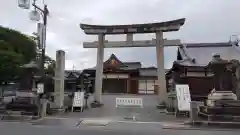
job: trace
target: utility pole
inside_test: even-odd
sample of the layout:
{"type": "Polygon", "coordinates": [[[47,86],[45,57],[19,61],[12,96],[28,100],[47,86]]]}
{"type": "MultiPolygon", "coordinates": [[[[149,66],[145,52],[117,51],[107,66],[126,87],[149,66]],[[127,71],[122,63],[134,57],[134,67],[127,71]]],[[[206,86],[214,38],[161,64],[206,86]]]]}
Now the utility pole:
{"type": "MultiPolygon", "coordinates": [[[[47,21],[47,17],[49,13],[49,11],[46,4],[45,3],[43,9],[36,5],[36,0],[33,0],[32,6],[33,6],[35,10],[31,11],[29,16],[30,20],[36,21],[40,21],[41,17],[41,15],[43,20],[41,24],[40,22],[38,26],[41,30],[41,33],[39,33],[38,32],[37,37],[39,40],[39,48],[41,52],[40,71],[41,69],[41,79],[44,80],[45,76],[44,69],[45,61],[45,57],[46,39],[46,33],[47,21]]],[[[18,6],[21,8],[25,9],[29,9],[30,7],[30,0],[18,0],[18,6]]]]}

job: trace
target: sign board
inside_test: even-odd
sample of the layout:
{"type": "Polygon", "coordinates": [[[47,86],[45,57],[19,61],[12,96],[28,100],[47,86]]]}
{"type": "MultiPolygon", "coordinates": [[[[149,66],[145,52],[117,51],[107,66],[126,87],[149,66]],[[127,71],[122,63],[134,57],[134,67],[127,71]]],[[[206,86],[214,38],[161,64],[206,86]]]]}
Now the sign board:
{"type": "Polygon", "coordinates": [[[176,89],[177,97],[178,107],[179,111],[190,111],[190,105],[191,99],[190,95],[189,86],[187,85],[176,85],[176,89]]]}
{"type": "Polygon", "coordinates": [[[104,73],[103,78],[116,79],[114,78],[119,79],[117,78],[122,79],[129,78],[129,75],[127,74],[105,74],[104,73]]]}
{"type": "Polygon", "coordinates": [[[84,92],[74,92],[73,104],[72,107],[83,107],[84,105],[84,92]]]}
{"type": "Polygon", "coordinates": [[[37,84],[37,93],[39,94],[44,93],[44,84],[37,84]]]}
{"type": "Polygon", "coordinates": [[[38,23],[38,27],[37,31],[39,31],[37,33],[39,41],[39,46],[38,44],[39,49],[41,49],[45,48],[46,34],[46,26],[44,24],[40,23],[38,23]]]}

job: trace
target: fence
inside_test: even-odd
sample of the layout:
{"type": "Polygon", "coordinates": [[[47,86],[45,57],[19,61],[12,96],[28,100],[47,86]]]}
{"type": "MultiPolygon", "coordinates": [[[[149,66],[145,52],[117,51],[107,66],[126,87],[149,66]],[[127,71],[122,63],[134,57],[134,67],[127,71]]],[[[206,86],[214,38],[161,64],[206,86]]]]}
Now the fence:
{"type": "Polygon", "coordinates": [[[142,98],[116,98],[116,107],[123,106],[130,106],[128,107],[138,106],[142,108],[143,108],[142,98]]]}
{"type": "Polygon", "coordinates": [[[136,119],[136,115],[138,115],[137,111],[138,112],[139,110],[137,109],[142,109],[143,107],[143,102],[142,98],[116,98],[116,108],[118,108],[118,111],[117,112],[121,114],[119,115],[124,117],[124,119],[130,119],[135,121],[136,119]]]}

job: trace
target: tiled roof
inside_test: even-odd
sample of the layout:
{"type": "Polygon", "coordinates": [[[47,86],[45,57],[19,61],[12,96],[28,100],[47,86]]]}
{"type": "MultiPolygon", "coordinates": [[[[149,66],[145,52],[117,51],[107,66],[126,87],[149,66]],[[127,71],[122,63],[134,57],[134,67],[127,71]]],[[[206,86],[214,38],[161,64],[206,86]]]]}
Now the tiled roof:
{"type": "MultiPolygon", "coordinates": [[[[141,68],[141,63],[139,62],[123,62],[118,59],[113,53],[109,58],[109,59],[104,62],[104,65],[107,66],[110,64],[111,64],[111,60],[113,60],[113,59],[117,61],[119,64],[119,68],[125,70],[137,69],[141,68]]],[[[95,67],[86,69],[87,70],[96,70],[96,65],[95,67]]]]}
{"type": "Polygon", "coordinates": [[[125,66],[126,65],[127,66],[120,69],[123,69],[129,70],[132,69],[137,69],[141,68],[141,63],[139,62],[123,62],[125,66]]]}
{"type": "Polygon", "coordinates": [[[78,70],[65,70],[65,76],[64,74],[65,78],[70,78],[68,77],[73,78],[71,77],[78,78],[79,77],[82,71],[78,70]]]}
{"type": "Polygon", "coordinates": [[[110,54],[112,55],[108,58],[109,59],[104,62],[104,67],[110,67],[108,66],[113,67],[119,68],[122,67],[127,67],[124,63],[119,60],[114,54],[110,54]]]}
{"type": "Polygon", "coordinates": [[[215,54],[219,54],[220,55],[222,59],[227,60],[235,59],[240,60],[240,47],[232,44],[233,43],[227,42],[223,43],[197,43],[187,44],[181,45],[178,49],[178,60],[176,61],[175,62],[182,65],[189,66],[205,66],[212,60],[212,56],[215,54]]]}
{"type": "Polygon", "coordinates": [[[180,27],[176,27],[172,28],[168,26],[174,26],[178,25],[180,26],[184,25],[185,21],[185,18],[181,18],[181,19],[174,20],[162,22],[156,23],[137,24],[125,25],[96,25],[84,24],[80,24],[80,27],[83,31],[84,29],[85,34],[95,34],[95,35],[100,33],[107,34],[119,34],[136,33],[151,33],[156,32],[156,29],[150,29],[153,28],[163,28],[161,27],[165,28],[161,30],[164,32],[177,31],[178,31],[180,27]],[[121,29],[124,31],[118,31],[120,32],[113,31],[116,29],[121,29]],[[130,31],[128,30],[133,28],[133,29],[137,29],[137,31],[130,31]],[[96,30],[101,30],[101,32],[96,32],[96,30]]]}
{"type": "MultiPolygon", "coordinates": [[[[157,68],[155,67],[151,67],[147,68],[143,68],[139,69],[140,73],[140,76],[157,76],[157,68]]],[[[168,70],[170,69],[165,69],[165,74],[168,70]]]]}

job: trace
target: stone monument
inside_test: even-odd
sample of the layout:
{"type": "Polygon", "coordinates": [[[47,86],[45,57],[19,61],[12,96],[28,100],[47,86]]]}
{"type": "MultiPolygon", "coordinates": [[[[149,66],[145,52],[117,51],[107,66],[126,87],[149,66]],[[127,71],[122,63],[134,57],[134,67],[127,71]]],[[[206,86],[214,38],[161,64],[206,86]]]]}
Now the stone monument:
{"type": "Polygon", "coordinates": [[[214,55],[212,61],[208,64],[207,68],[214,74],[214,89],[210,92],[206,101],[205,104],[199,107],[199,115],[203,118],[207,118],[208,121],[231,121],[229,122],[239,121],[240,113],[240,100],[237,100],[237,96],[233,93],[232,80],[229,81],[228,75],[232,76],[232,62],[230,61],[221,59],[220,55],[215,54],[217,55],[214,55]]]}
{"type": "Polygon", "coordinates": [[[214,88],[208,96],[207,105],[210,106],[215,106],[215,100],[236,100],[237,98],[236,96],[229,87],[226,87],[231,83],[226,80],[226,75],[231,71],[228,71],[227,66],[231,64],[231,62],[230,61],[221,59],[220,55],[216,54],[213,57],[212,61],[209,63],[208,68],[213,72],[214,76],[214,88]]]}
{"type": "Polygon", "coordinates": [[[64,79],[65,63],[65,52],[61,50],[58,50],[56,53],[56,65],[55,72],[54,91],[54,102],[57,108],[61,109],[63,108],[64,96],[64,79]]]}

